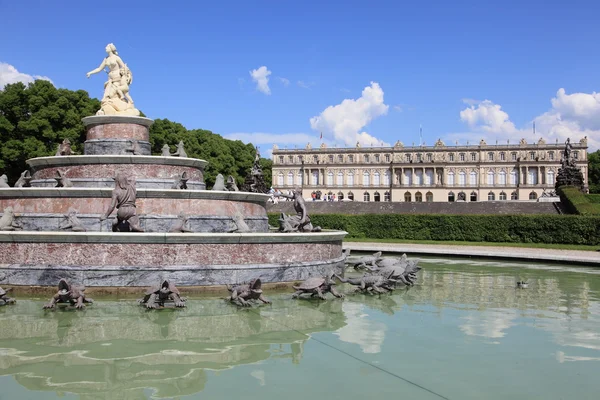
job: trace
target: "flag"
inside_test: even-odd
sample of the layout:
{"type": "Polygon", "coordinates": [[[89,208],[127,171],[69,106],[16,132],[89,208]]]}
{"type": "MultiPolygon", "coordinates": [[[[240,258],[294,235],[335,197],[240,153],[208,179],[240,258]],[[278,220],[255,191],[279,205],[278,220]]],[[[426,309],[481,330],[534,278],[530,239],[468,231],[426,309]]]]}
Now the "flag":
{"type": "Polygon", "coordinates": [[[320,134],[320,140],[322,140],[323,136],[322,131],[320,134]]]}

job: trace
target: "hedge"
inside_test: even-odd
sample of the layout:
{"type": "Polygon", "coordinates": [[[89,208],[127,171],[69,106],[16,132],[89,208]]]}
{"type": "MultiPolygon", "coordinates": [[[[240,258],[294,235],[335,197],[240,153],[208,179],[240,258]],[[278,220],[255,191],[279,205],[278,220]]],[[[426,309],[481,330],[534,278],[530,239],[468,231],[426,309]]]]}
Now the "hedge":
{"type": "MultiPolygon", "coordinates": [[[[346,230],[350,238],[396,239],[413,240],[465,241],[484,242],[541,243],[596,245],[600,244],[600,216],[556,215],[427,215],[417,214],[372,214],[354,215],[332,214],[318,214],[310,217],[314,225],[318,225],[325,229],[346,230]]],[[[269,214],[269,223],[274,226],[278,226],[278,214],[269,214]]]]}
{"type": "Polygon", "coordinates": [[[600,215],[600,202],[598,199],[599,195],[587,195],[583,193],[575,187],[569,186],[563,186],[558,189],[558,193],[561,199],[561,203],[565,206],[568,212],[573,214],[588,215],[600,215]]]}

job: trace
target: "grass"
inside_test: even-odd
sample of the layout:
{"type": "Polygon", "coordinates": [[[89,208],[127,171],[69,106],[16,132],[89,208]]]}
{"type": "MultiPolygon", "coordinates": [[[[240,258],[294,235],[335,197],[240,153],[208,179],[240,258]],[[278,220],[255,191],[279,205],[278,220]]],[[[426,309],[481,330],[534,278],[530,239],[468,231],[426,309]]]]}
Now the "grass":
{"type": "Polygon", "coordinates": [[[487,242],[448,241],[418,240],[386,239],[354,238],[345,238],[344,241],[349,242],[362,242],[385,243],[417,244],[430,245],[451,245],[478,246],[501,247],[535,248],[548,249],[570,250],[589,251],[598,251],[600,246],[565,244],[526,243],[487,242]]]}

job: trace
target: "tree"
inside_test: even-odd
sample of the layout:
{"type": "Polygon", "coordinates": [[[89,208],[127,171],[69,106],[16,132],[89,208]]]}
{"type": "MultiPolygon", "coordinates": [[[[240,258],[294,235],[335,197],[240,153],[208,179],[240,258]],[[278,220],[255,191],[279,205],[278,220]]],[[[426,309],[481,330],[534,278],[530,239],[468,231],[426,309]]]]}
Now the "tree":
{"type": "Polygon", "coordinates": [[[590,193],[600,194],[600,150],[597,150],[596,152],[588,154],[588,182],[590,193]]]}
{"type": "Polygon", "coordinates": [[[89,97],[88,93],[82,90],[75,91],[55,88],[49,81],[38,80],[26,86],[22,83],[8,84],[0,93],[0,168],[8,177],[11,182],[16,181],[23,170],[27,169],[26,160],[30,158],[53,155],[59,143],[67,137],[72,143],[74,151],[82,154],[85,137],[85,130],[81,118],[92,115],[100,108],[100,101],[89,97]]]}

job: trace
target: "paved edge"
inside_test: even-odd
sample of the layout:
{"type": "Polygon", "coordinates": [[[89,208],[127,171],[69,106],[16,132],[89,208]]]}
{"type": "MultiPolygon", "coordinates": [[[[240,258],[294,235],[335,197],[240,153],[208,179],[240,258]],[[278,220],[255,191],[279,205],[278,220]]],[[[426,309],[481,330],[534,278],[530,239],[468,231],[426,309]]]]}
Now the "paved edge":
{"type": "Polygon", "coordinates": [[[600,266],[600,252],[586,251],[530,248],[456,245],[434,245],[391,243],[363,242],[344,242],[343,244],[343,248],[353,251],[365,251],[370,252],[382,251],[386,253],[401,253],[427,255],[438,255],[458,257],[474,257],[521,260],[532,261],[540,261],[578,264],[593,267],[600,266]]]}

